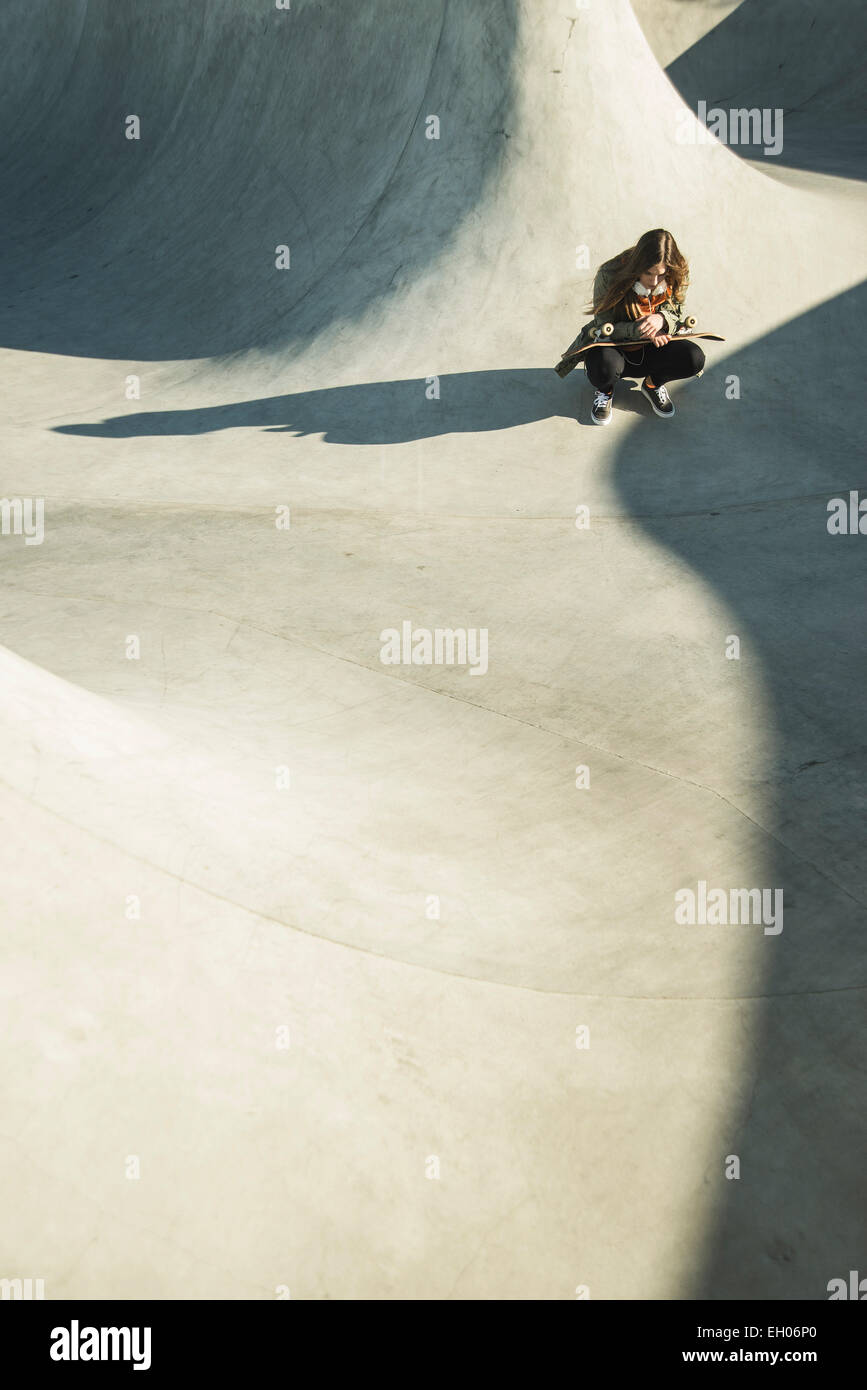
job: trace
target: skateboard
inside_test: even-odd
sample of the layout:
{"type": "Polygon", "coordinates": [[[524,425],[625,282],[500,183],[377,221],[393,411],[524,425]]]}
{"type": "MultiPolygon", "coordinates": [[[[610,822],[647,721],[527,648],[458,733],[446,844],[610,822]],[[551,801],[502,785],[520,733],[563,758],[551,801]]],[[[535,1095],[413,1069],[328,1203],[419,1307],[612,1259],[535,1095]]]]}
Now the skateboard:
{"type": "MultiPolygon", "coordinates": [[[[653,346],[653,342],[650,338],[645,341],[633,340],[612,340],[615,325],[607,323],[596,331],[595,339],[579,348],[566,352],[554,369],[560,377],[564,377],[575,368],[588,352],[598,347],[609,346],[617,347],[627,353],[642,349],[647,346],[653,346]]],[[[716,341],[725,341],[724,336],[695,329],[696,318],[687,318],[683,330],[671,335],[671,340],[682,339],[710,339],[716,341]]]]}

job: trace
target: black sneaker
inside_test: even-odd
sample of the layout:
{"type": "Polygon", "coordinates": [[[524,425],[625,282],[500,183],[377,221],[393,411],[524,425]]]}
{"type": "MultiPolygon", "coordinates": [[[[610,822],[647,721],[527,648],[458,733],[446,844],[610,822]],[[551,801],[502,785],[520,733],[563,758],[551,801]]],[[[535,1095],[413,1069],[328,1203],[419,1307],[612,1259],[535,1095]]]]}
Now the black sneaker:
{"type": "Polygon", "coordinates": [[[675,408],[665,385],[649,388],[646,381],[642,382],[641,393],[648,399],[656,415],[662,418],[671,418],[675,413],[675,408]]]}
{"type": "Polygon", "coordinates": [[[596,389],[591,408],[591,418],[596,425],[605,425],[609,423],[612,417],[612,407],[613,391],[608,393],[596,389]]]}

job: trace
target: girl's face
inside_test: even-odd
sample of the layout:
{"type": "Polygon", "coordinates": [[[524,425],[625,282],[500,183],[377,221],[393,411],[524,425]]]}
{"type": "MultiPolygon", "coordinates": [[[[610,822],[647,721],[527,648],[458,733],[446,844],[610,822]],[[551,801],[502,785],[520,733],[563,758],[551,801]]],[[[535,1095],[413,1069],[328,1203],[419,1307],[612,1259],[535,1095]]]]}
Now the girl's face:
{"type": "Polygon", "coordinates": [[[641,284],[648,290],[653,290],[664,280],[666,272],[666,264],[662,262],[647,269],[638,277],[641,284]]]}

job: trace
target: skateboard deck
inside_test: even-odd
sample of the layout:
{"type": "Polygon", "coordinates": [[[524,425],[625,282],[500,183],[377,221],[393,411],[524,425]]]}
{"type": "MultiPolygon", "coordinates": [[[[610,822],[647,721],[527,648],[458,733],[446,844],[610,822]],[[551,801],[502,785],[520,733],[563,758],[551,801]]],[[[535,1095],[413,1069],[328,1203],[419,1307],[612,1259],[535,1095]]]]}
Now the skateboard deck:
{"type": "MultiPolygon", "coordinates": [[[[577,349],[565,353],[554,369],[562,378],[571,372],[586,355],[595,348],[608,346],[617,348],[627,353],[633,352],[653,345],[652,340],[641,341],[637,340],[617,340],[610,336],[603,336],[577,349]]],[[[672,341],[683,339],[710,339],[714,341],[726,341],[723,336],[711,332],[699,331],[687,331],[670,336],[672,341]]]]}

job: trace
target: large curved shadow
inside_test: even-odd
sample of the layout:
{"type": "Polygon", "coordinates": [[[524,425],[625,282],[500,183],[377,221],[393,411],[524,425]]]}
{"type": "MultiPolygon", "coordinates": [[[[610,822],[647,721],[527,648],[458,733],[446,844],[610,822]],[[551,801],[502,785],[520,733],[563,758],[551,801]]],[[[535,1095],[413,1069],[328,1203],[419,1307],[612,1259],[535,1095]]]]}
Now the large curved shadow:
{"type": "Polygon", "coordinates": [[[451,238],[499,168],[515,100],[512,65],[518,0],[481,0],[469,7],[442,0],[415,7],[396,0],[340,5],[294,0],[289,11],[255,0],[209,0],[209,4],[118,0],[7,0],[0,16],[0,111],[6,119],[0,169],[4,200],[0,247],[4,286],[1,345],[42,352],[140,360],[219,356],[253,347],[298,349],[336,318],[347,319],[406,284],[451,238]],[[129,139],[131,115],[140,118],[140,139],[129,139]],[[440,117],[439,139],[429,139],[431,115],[440,117]]]}
{"type": "MultiPolygon", "coordinates": [[[[808,0],[745,0],[667,66],[666,74],[694,112],[700,99],[710,107],[776,109],[784,111],[784,146],[777,156],[766,156],[762,144],[732,144],[732,151],[771,170],[778,165],[859,179],[867,179],[867,112],[862,55],[867,45],[867,11],[862,0],[836,0],[831,4],[808,0]]],[[[656,39],[653,13],[645,3],[637,11],[652,47],[656,39]]]]}
{"type": "MultiPolygon", "coordinates": [[[[743,1108],[729,1117],[705,1182],[718,1191],[713,1226],[694,1286],[694,1298],[826,1298],[828,1280],[863,1267],[867,1233],[867,1182],[863,1161],[867,1136],[867,1090],[862,1043],[867,1011],[867,780],[867,535],[830,535],[827,501],[859,487],[867,499],[864,390],[846,344],[867,309],[867,290],[861,285],[709,368],[669,431],[631,430],[617,456],[616,481],[624,503],[657,543],[687,563],[726,605],[730,632],[742,636],[745,660],[762,661],[762,682],[773,702],[776,760],[763,785],[764,827],[775,852],[767,860],[764,885],[784,889],[785,926],[781,936],[762,938],[752,1002],[743,1004],[742,1022],[752,1055],[743,1108]],[[731,1152],[741,1158],[741,1179],[725,1181],[722,1158],[731,1152]]],[[[684,866],[684,884],[710,877],[702,863],[684,866]]],[[[738,729],[727,731],[736,763],[738,729]]]]}

